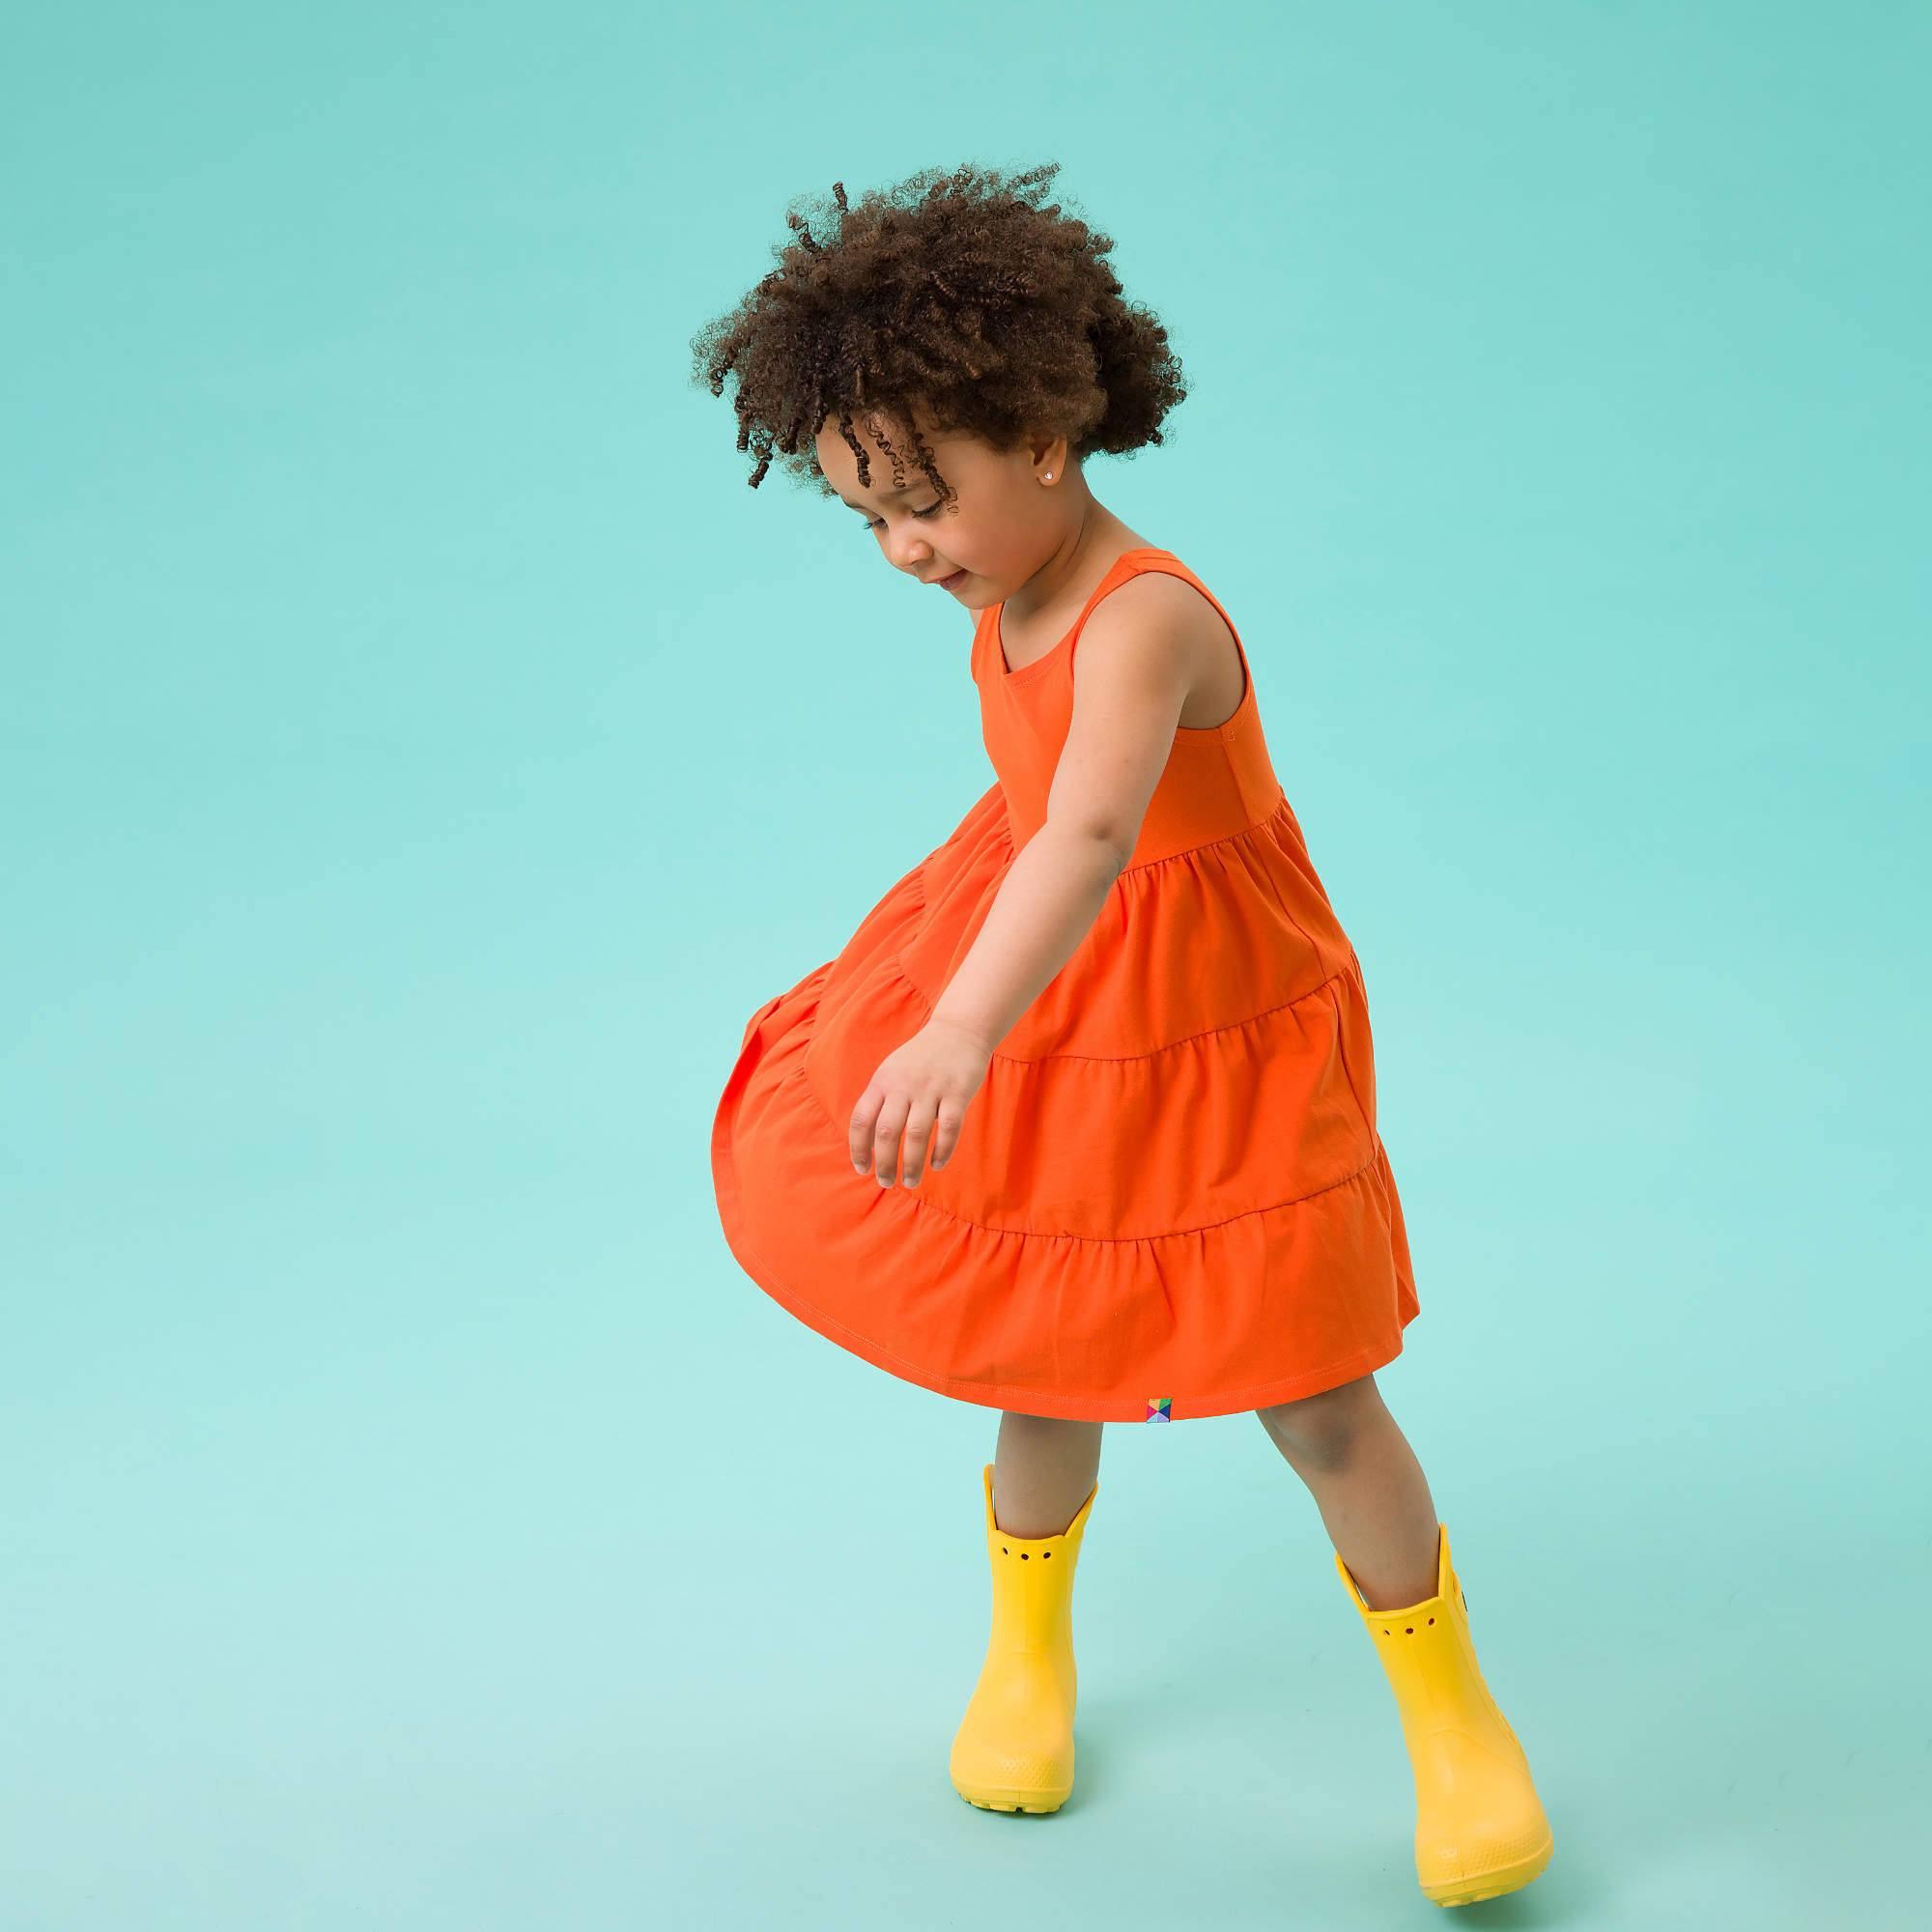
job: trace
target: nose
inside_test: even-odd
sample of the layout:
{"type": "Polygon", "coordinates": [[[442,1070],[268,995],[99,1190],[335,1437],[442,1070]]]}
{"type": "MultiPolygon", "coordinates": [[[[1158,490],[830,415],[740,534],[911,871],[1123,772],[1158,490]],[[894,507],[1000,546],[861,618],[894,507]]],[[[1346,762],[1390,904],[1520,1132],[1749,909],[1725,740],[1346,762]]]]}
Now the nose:
{"type": "Polygon", "coordinates": [[[910,532],[902,532],[892,541],[891,552],[895,566],[911,575],[923,575],[931,561],[932,554],[924,539],[910,532]]]}

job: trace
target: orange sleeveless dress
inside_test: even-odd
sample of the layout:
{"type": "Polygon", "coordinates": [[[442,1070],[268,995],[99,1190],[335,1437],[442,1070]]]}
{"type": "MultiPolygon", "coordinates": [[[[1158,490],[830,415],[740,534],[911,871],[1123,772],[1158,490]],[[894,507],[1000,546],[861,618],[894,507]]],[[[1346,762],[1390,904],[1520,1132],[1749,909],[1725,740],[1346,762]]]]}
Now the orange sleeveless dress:
{"type": "Polygon", "coordinates": [[[1356,1378],[1395,1358],[1418,1307],[1401,1205],[1377,1124],[1373,1047],[1362,969],[1320,882],[1266,750],[1248,656],[1218,600],[1170,551],[1146,546],[1119,556],[1058,645],[1016,671],[1006,668],[996,605],[980,613],[971,655],[994,781],[946,838],[883,894],[838,952],[752,1012],[714,1116],[711,1166],[729,1250],[753,1282],[800,1321],[881,1370],[955,1399],[1031,1414],[1098,1421],[1176,1421],[1270,1406],[1356,1378]],[[1207,596],[1235,637],[1245,681],[1237,711],[1218,727],[1179,729],[1127,866],[1089,932],[998,1046],[947,1165],[910,1187],[853,1171],[846,1123],[881,1060],[920,1029],[973,942],[1016,853],[1044,822],[1049,784],[1072,715],[1072,659],[1088,613],[1107,592],[1144,570],[1179,575],[1207,596]]]}

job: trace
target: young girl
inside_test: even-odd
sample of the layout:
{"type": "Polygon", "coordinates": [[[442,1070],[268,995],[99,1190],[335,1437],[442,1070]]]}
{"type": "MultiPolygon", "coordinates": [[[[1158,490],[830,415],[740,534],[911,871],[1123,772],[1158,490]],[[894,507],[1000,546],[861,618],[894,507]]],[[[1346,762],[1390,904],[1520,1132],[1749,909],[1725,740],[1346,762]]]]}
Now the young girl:
{"type": "Polygon", "coordinates": [[[981,1495],[993,1600],[989,1649],[951,1749],[951,1781],[968,1803],[1002,1811],[1053,1812],[1074,1783],[1071,1585],[1096,1491],[1102,1424],[1254,1413],[1315,1497],[1347,1592],[1392,1687],[1414,1778],[1416,1873],[1428,1898],[1455,1906],[1525,1886],[1547,1865],[1552,1837],[1523,1752],[1478,1669],[1463,1595],[1424,1475],[1374,1382],[1418,1311],[1402,1212],[1377,1122],[1373,1049],[1362,968],[1320,881],[1269,755],[1249,661],[1228,613],[1191,568],[1106,509],[1088,486],[1087,460],[1161,442],[1159,424],[1185,392],[1162,325],[1122,293],[1103,236],[1042,199],[1057,163],[1011,177],[965,166],[803,216],[771,273],[693,343],[712,394],[734,376],[739,449],[755,449],[754,488],[777,457],[864,522],[884,563],[973,614],[970,668],[995,780],[944,840],[882,895],[838,952],[752,1012],[715,1114],[711,1161],[724,1236],[746,1272],[794,1317],[876,1367],[945,1395],[1003,1411],[981,1495]]]}

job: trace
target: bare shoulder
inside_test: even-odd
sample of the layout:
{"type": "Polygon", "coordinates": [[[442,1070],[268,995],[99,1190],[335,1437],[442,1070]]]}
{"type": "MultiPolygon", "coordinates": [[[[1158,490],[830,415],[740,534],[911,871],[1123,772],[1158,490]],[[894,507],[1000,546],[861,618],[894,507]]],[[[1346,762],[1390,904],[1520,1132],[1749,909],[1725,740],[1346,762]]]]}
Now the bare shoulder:
{"type": "Polygon", "coordinates": [[[1183,723],[1198,727],[1227,718],[1238,703],[1243,692],[1243,671],[1230,630],[1213,603],[1191,582],[1166,571],[1142,571],[1111,591],[1089,613],[1074,663],[1076,684],[1083,669],[1099,670],[1103,660],[1120,676],[1179,693],[1183,723]]]}
{"type": "Polygon", "coordinates": [[[1189,582],[1168,572],[1142,571],[1112,589],[1090,612],[1082,628],[1082,641],[1105,639],[1111,656],[1121,649],[1135,650],[1135,639],[1142,640],[1142,648],[1186,655],[1190,647],[1210,644],[1223,628],[1214,608],[1189,582]]]}

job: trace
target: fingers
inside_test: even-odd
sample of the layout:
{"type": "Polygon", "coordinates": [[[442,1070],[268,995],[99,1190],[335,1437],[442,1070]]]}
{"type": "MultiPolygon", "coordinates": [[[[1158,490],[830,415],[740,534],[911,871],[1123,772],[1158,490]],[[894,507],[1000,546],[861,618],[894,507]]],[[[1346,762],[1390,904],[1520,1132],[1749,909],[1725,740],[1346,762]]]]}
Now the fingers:
{"type": "Polygon", "coordinates": [[[885,1097],[883,1090],[869,1085],[848,1121],[848,1152],[857,1173],[863,1176],[871,1169],[874,1121],[885,1097]]]}
{"type": "Polygon", "coordinates": [[[927,1164],[927,1153],[936,1103],[928,1098],[916,1101],[910,1109],[905,1129],[903,1154],[904,1164],[903,1177],[906,1186],[918,1186],[927,1164]]]}
{"type": "Polygon", "coordinates": [[[951,1100],[918,1099],[881,1088],[868,1088],[848,1121],[848,1154],[858,1175],[875,1173],[881,1185],[892,1185],[899,1178],[908,1186],[919,1185],[925,1173],[944,1167],[957,1144],[965,1110],[951,1100]]]}
{"type": "Polygon", "coordinates": [[[949,1102],[942,1102],[937,1109],[935,1137],[933,1143],[931,1166],[935,1170],[945,1167],[957,1143],[963,1119],[963,1110],[949,1102]]]}
{"type": "Polygon", "coordinates": [[[897,1161],[898,1144],[910,1107],[907,1095],[875,1086],[867,1088],[848,1123],[848,1152],[859,1175],[875,1172],[881,1185],[893,1185],[897,1161]]]}
{"type": "Polygon", "coordinates": [[[890,1094],[880,1109],[872,1138],[873,1167],[880,1184],[890,1186],[895,1181],[899,1143],[909,1112],[909,1097],[900,1094],[890,1094]]]}

